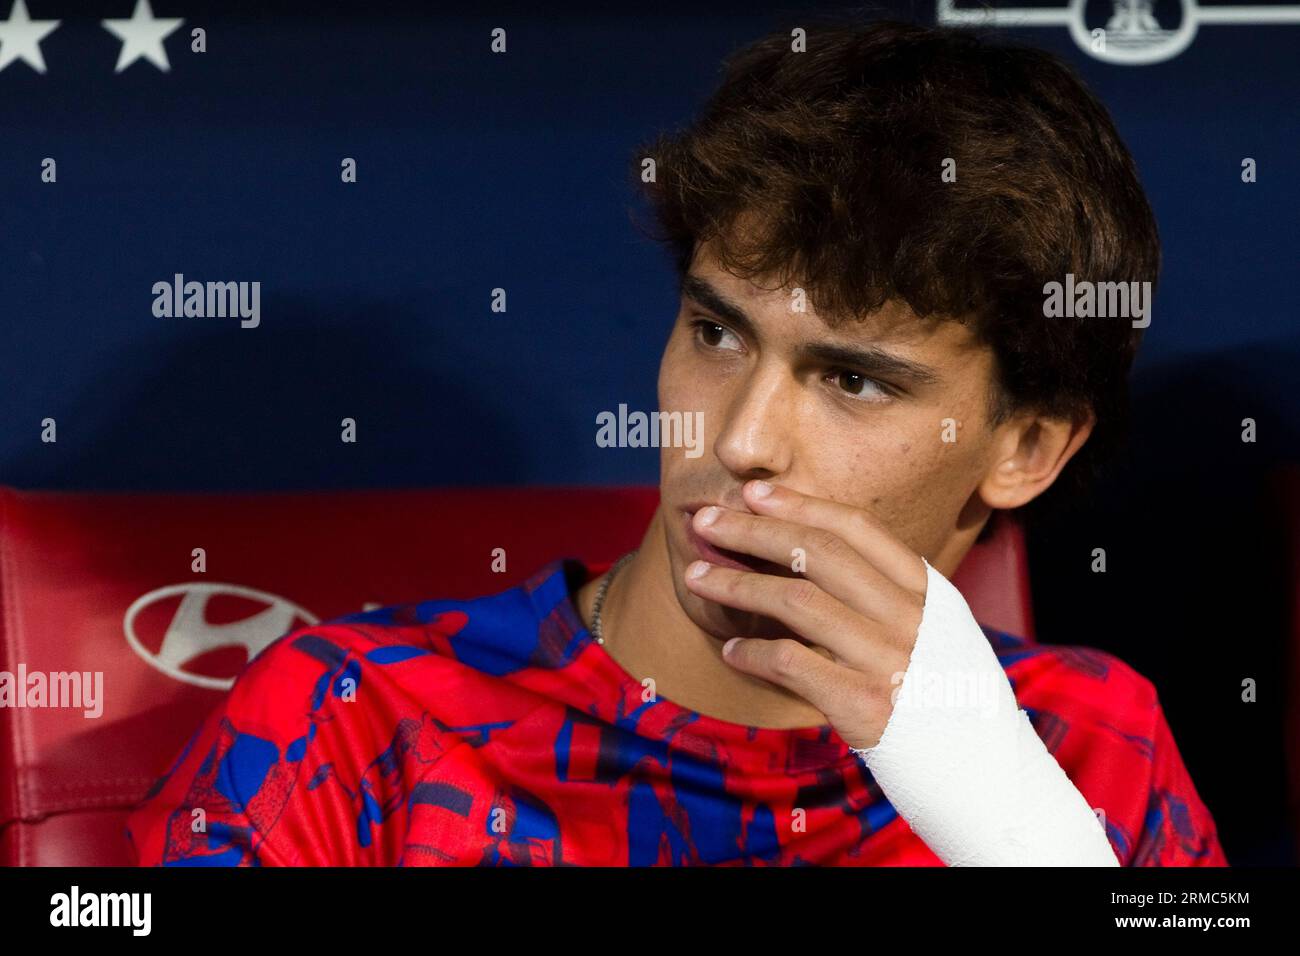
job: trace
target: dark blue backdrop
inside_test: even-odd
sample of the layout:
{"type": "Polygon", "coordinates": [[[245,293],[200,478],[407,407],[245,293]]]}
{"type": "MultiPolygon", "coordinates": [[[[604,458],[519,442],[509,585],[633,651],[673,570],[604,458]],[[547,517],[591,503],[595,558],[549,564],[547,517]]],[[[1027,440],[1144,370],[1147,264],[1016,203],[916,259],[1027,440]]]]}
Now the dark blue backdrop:
{"type": "MultiPolygon", "coordinates": [[[[598,449],[593,434],[598,410],[654,407],[658,353],[676,305],[667,260],[629,225],[629,150],[655,128],[683,123],[712,88],[722,55],[780,23],[763,4],[644,3],[623,14],[605,4],[552,4],[544,16],[500,3],[486,13],[373,3],[323,12],[320,5],[257,4],[257,12],[235,13],[216,3],[156,0],[154,15],[186,20],[165,42],[169,71],[141,59],[115,74],[121,43],[99,20],[130,17],[136,0],[29,0],[31,18],[63,22],[41,42],[45,74],[21,59],[0,70],[0,326],[0,482],[21,487],[76,489],[290,489],[496,483],[654,483],[656,451],[598,449]],[[152,284],[180,272],[190,279],[261,281],[261,327],[241,330],[237,319],[154,317],[152,284]],[[508,55],[489,53],[489,30],[508,29],[508,55]],[[341,418],[358,420],[359,443],[339,442],[341,418]],[[41,420],[58,420],[58,444],[40,442],[41,420]],[[357,159],[358,182],[340,183],[342,158],[357,159]],[[207,30],[207,53],[190,52],[192,28],[207,30]],[[508,290],[508,312],[489,310],[494,287],[508,290]],[[43,158],[57,160],[57,184],[40,182],[43,158]]],[[[1261,474],[1296,454],[1300,399],[1291,388],[1300,359],[1297,307],[1300,25],[1207,25],[1176,59],[1141,67],[1106,64],[1080,51],[1061,26],[1005,32],[1065,56],[1111,108],[1143,174],[1164,237],[1165,269],[1135,380],[1137,411],[1130,461],[1091,502],[1031,540],[1042,639],[1111,649],[1156,682],[1183,752],[1235,863],[1287,860],[1282,822],[1280,575],[1261,538],[1270,518],[1257,497],[1261,474]],[[1089,574],[1091,548],[1107,547],[1110,573],[1089,574]],[[1258,679],[1261,703],[1240,703],[1240,681],[1258,679]],[[1240,442],[1242,418],[1258,420],[1258,443],[1240,442]],[[1258,183],[1241,182],[1242,158],[1258,161],[1258,183]]],[[[893,7],[913,19],[934,20],[934,1],[893,7]]],[[[1110,3],[1088,4],[1089,25],[1104,24],[1110,3]]],[[[1156,3],[1163,24],[1179,18],[1176,3],[1156,3]]]]}

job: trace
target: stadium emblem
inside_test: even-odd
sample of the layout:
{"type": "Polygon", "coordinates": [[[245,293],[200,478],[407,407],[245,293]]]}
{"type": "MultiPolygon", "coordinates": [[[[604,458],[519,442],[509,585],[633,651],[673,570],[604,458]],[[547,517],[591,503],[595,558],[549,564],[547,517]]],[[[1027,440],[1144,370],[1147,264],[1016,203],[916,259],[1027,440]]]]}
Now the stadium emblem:
{"type": "Polygon", "coordinates": [[[1088,28],[1085,22],[1085,8],[1089,0],[1070,0],[1065,7],[956,8],[954,0],[938,0],[937,21],[942,26],[1016,27],[1065,26],[1080,49],[1099,60],[1123,65],[1140,65],[1157,63],[1176,57],[1191,44],[1201,24],[1300,24],[1300,5],[1197,6],[1196,0],[1176,0],[1181,12],[1176,27],[1168,28],[1158,21],[1153,11],[1153,0],[1110,0],[1114,11],[1103,27],[1088,28]]]}
{"type": "Polygon", "coordinates": [[[124,629],[127,642],[139,656],[156,669],[174,679],[196,686],[225,691],[231,687],[244,662],[252,659],[267,646],[301,622],[301,627],[319,624],[318,619],[300,607],[276,595],[233,584],[205,583],[170,585],[146,593],[131,604],[124,617],[124,629]],[[209,603],[216,597],[241,599],[263,609],[241,619],[222,624],[209,623],[209,603]],[[160,604],[161,619],[149,621],[154,635],[161,629],[161,641],[145,643],[137,632],[137,618],[147,609],[160,604]],[[213,652],[241,647],[247,654],[236,664],[227,659],[222,667],[210,664],[205,667],[200,658],[213,652]],[[165,604],[178,597],[179,601],[167,618],[165,604]]]}

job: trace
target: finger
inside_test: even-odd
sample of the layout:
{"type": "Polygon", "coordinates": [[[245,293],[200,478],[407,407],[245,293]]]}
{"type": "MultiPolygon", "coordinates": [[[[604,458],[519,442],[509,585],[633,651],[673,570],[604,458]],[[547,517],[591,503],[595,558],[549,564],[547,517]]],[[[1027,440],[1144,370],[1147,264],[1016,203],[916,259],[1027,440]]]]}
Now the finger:
{"type": "Polygon", "coordinates": [[[918,555],[864,509],[804,494],[793,489],[760,481],[750,481],[743,487],[742,492],[747,506],[756,513],[783,518],[792,522],[834,532],[845,539],[855,550],[896,583],[919,595],[924,595],[929,580],[924,564],[918,555]]]}
{"type": "Polygon", "coordinates": [[[842,537],[834,532],[767,515],[758,515],[715,506],[699,509],[692,519],[692,528],[712,545],[765,559],[789,567],[796,551],[802,552],[804,560],[800,573],[852,609],[874,620],[885,622],[893,617],[892,610],[911,594],[874,566],[842,537]]]}
{"type": "MultiPolygon", "coordinates": [[[[825,659],[810,648],[788,639],[734,638],[724,646],[723,658],[738,670],[786,689],[809,702],[836,727],[867,727],[882,723],[887,714],[879,714],[878,710],[888,702],[888,695],[867,676],[825,659]]],[[[851,746],[865,746],[870,744],[849,742],[851,746]]]]}
{"type": "Polygon", "coordinates": [[[696,560],[687,568],[685,580],[688,589],[707,600],[742,610],[754,612],[778,620],[804,639],[827,649],[839,660],[851,667],[864,670],[873,666],[879,650],[891,643],[880,631],[880,626],[858,614],[825,592],[813,582],[802,578],[787,578],[726,568],[696,560]]]}

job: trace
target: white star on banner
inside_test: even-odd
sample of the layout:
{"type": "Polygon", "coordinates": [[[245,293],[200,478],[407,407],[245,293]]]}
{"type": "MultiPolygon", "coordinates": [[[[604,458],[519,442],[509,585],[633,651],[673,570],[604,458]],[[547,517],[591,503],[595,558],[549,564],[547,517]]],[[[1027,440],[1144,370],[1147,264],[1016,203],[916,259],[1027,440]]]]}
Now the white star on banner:
{"type": "Polygon", "coordinates": [[[22,59],[38,72],[47,72],[39,44],[50,33],[60,25],[60,20],[31,21],[24,0],[14,0],[9,19],[0,23],[0,72],[17,59],[22,59]]]}
{"type": "Polygon", "coordinates": [[[163,71],[169,71],[169,63],[162,41],[181,26],[184,19],[154,18],[149,0],[138,0],[131,19],[108,19],[101,21],[104,27],[124,42],[114,72],[120,72],[138,59],[145,58],[163,71]]]}

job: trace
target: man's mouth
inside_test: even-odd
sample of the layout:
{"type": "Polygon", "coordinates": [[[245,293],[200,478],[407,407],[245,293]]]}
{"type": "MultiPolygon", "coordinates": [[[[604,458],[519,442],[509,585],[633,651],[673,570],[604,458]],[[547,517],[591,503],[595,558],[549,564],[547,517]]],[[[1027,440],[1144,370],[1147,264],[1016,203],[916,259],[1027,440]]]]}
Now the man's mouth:
{"type": "Polygon", "coordinates": [[[796,576],[790,567],[745,553],[715,547],[703,538],[695,531],[692,521],[696,509],[683,511],[688,542],[697,557],[712,564],[737,570],[788,577],[796,576]]]}

